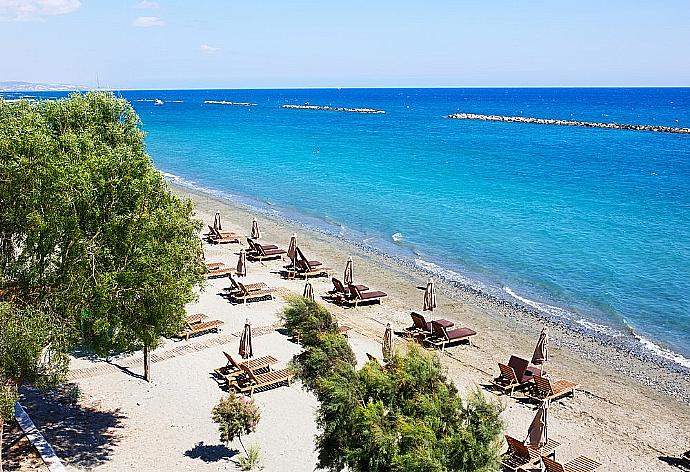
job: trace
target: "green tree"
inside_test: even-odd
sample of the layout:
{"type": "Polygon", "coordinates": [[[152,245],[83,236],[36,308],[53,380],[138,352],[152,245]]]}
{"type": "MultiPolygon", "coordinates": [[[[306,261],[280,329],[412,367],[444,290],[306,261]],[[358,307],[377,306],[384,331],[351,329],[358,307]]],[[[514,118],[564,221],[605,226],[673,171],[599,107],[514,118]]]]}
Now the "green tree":
{"type": "Polygon", "coordinates": [[[174,334],[182,324],[185,304],[194,299],[193,287],[202,283],[204,267],[197,235],[201,223],[192,219],[192,204],[173,195],[145,152],[139,118],[127,102],[109,93],[90,92],[55,101],[8,103],[0,101],[0,260],[0,287],[3,297],[20,307],[35,307],[48,315],[48,319],[57,323],[68,340],[74,341],[80,336],[99,353],[144,348],[145,379],[150,380],[149,354],[163,336],[174,334]]]}
{"type": "Polygon", "coordinates": [[[235,439],[238,439],[244,451],[248,455],[247,451],[242,442],[241,436],[255,431],[261,416],[258,408],[253,401],[246,401],[243,399],[238,399],[233,393],[226,397],[222,397],[219,402],[212,410],[212,420],[219,425],[220,440],[227,445],[235,439]]]}
{"type": "Polygon", "coordinates": [[[298,336],[302,345],[308,346],[313,345],[317,342],[317,337],[319,333],[337,331],[337,322],[330,312],[322,305],[313,300],[299,296],[292,296],[287,299],[287,305],[279,314],[285,328],[294,335],[298,336]]]}
{"type": "Polygon", "coordinates": [[[18,398],[18,390],[24,381],[39,387],[51,387],[61,381],[67,369],[68,361],[64,347],[60,345],[66,337],[58,331],[60,325],[43,312],[30,307],[20,309],[12,303],[0,300],[0,472],[2,468],[1,441],[4,423],[14,418],[14,403],[18,398]]]}
{"type": "Polygon", "coordinates": [[[320,468],[336,471],[344,470],[381,472],[396,471],[488,471],[497,470],[501,434],[503,427],[500,417],[501,407],[496,403],[488,401],[479,391],[473,392],[464,403],[453,384],[446,379],[436,353],[428,353],[411,343],[404,353],[395,353],[385,367],[372,360],[357,372],[349,362],[341,362],[316,379],[314,390],[320,402],[317,418],[320,432],[316,440],[320,468]]]}

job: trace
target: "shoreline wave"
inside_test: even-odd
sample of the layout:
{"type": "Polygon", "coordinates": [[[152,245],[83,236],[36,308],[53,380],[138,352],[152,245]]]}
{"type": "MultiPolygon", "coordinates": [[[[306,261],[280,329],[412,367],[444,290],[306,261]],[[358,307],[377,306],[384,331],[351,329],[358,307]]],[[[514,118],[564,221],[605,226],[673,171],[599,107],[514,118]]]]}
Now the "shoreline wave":
{"type": "Polygon", "coordinates": [[[647,361],[676,372],[690,374],[690,360],[681,354],[661,346],[639,334],[629,327],[627,332],[621,332],[612,327],[595,322],[567,309],[530,299],[520,295],[511,288],[506,286],[497,287],[435,263],[423,259],[414,251],[409,255],[405,255],[401,249],[410,249],[403,244],[404,236],[397,232],[390,236],[388,243],[384,240],[353,232],[345,233],[345,227],[335,221],[330,221],[313,216],[308,217],[295,210],[291,212],[271,206],[271,208],[264,207],[265,202],[248,197],[202,186],[197,183],[171,173],[162,171],[165,178],[182,187],[223,200],[251,211],[281,220],[289,224],[337,238],[363,250],[396,262],[404,267],[424,273],[461,291],[475,295],[496,306],[519,311],[538,318],[544,322],[559,326],[571,332],[586,336],[605,346],[612,346],[634,355],[643,361],[647,361]]]}

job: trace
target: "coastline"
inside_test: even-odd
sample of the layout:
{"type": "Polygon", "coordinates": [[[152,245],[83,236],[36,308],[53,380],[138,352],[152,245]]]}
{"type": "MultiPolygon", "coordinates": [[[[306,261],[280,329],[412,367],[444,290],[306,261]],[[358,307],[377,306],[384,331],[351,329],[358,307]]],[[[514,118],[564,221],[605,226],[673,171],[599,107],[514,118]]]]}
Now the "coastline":
{"type": "MultiPolygon", "coordinates": [[[[690,370],[670,360],[655,356],[651,351],[618,345],[606,336],[564,321],[550,318],[537,310],[499,298],[491,294],[431,272],[399,257],[389,255],[364,243],[357,243],[263,210],[260,217],[264,226],[270,222],[271,233],[282,235],[272,242],[286,244],[292,233],[305,234],[305,247],[316,247],[315,253],[338,272],[340,267],[333,260],[345,260],[350,254],[372,270],[366,275],[378,274],[377,286],[386,291],[393,280],[396,286],[407,285],[406,293],[397,295],[410,310],[420,309],[416,294],[410,297],[409,290],[423,284],[431,274],[438,281],[439,307],[438,312],[447,315],[447,307],[460,310],[463,322],[484,328],[493,335],[512,339],[501,339],[496,347],[510,356],[509,347],[532,346],[543,323],[550,327],[550,342],[563,358],[562,364],[574,367],[586,359],[585,371],[592,363],[601,369],[600,376],[614,372],[625,379],[634,379],[636,383],[660,392],[686,406],[690,406],[690,370]],[[322,251],[333,256],[325,258],[322,251]]],[[[258,211],[244,203],[168,180],[174,193],[191,199],[197,207],[201,206],[208,210],[215,206],[227,215],[228,221],[250,220],[258,211]]],[[[396,314],[409,318],[409,311],[396,314]]],[[[490,362],[486,368],[493,368],[490,362]]]]}
{"type": "MultiPolygon", "coordinates": [[[[597,346],[609,348],[627,358],[631,356],[642,362],[678,375],[682,378],[690,378],[690,360],[675,352],[667,349],[640,335],[627,325],[624,331],[583,318],[578,320],[575,312],[523,298],[506,287],[501,290],[466,275],[417,257],[416,251],[405,255],[410,249],[395,242],[378,241],[379,246],[370,245],[362,233],[344,234],[340,225],[314,217],[290,213],[282,209],[274,209],[271,202],[262,202],[251,197],[217,190],[210,190],[171,174],[164,172],[165,177],[172,186],[182,192],[188,192],[203,198],[209,197],[231,205],[237,209],[270,218],[276,223],[283,224],[332,238],[363,253],[373,255],[419,277],[427,278],[432,277],[440,283],[439,288],[446,291],[449,298],[458,300],[467,299],[480,301],[484,309],[528,323],[546,324],[567,334],[566,338],[575,337],[593,342],[593,348],[586,348],[578,343],[570,343],[574,349],[595,358],[600,357],[589,352],[597,350],[597,346]],[[564,317],[553,310],[570,315],[564,317]]],[[[690,393],[686,392],[684,402],[690,405],[690,393]]]]}

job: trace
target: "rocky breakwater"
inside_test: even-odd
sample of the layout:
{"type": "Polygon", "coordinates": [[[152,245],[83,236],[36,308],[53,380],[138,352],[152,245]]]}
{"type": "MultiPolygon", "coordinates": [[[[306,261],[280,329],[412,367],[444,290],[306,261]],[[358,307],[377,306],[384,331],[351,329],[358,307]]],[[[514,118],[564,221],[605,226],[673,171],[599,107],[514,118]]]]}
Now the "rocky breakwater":
{"type": "Polygon", "coordinates": [[[317,110],[326,111],[349,112],[354,113],[377,114],[382,114],[386,112],[382,110],[364,108],[350,108],[336,107],[326,106],[304,105],[282,105],[281,108],[294,109],[317,110]]]}
{"type": "Polygon", "coordinates": [[[555,125],[594,128],[645,131],[653,132],[683,134],[690,134],[690,128],[664,126],[656,125],[637,125],[617,123],[586,122],[582,121],[549,119],[514,116],[486,115],[467,113],[457,113],[446,116],[447,118],[465,120],[476,120],[502,122],[525,123],[545,125],[555,125]]]}
{"type": "Polygon", "coordinates": [[[224,105],[239,106],[247,106],[245,107],[253,106],[257,106],[257,103],[241,102],[223,101],[211,100],[207,100],[202,103],[207,104],[224,105]]]}

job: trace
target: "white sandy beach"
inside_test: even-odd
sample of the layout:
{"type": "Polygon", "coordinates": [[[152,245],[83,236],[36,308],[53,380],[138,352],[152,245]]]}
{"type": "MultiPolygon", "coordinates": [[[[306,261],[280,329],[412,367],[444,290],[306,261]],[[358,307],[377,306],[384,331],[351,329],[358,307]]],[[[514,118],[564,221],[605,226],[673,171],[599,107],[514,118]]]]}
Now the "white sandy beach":
{"type": "MultiPolygon", "coordinates": [[[[249,263],[246,282],[263,282],[279,289],[274,300],[235,306],[217,294],[229,283],[225,278],[211,280],[196,302],[188,306],[188,314],[202,313],[225,322],[222,333],[201,335],[188,341],[168,340],[155,353],[150,384],[130,374],[142,374],[140,353],[112,361],[125,369],[86,357],[72,359],[71,376],[81,390],[80,408],[64,408],[32,398],[25,398],[27,409],[70,470],[122,471],[127,470],[238,470],[233,454],[241,449],[239,443],[231,443],[228,450],[219,443],[217,429],[210,416],[211,408],[224,393],[210,372],[225,363],[222,350],[237,354],[240,331],[246,318],[251,320],[254,331],[254,356],[273,355],[284,366],[300,348],[278,330],[278,314],[288,293],[302,294],[304,280],[286,280],[277,273],[284,261],[249,263]]],[[[605,471],[678,471],[659,457],[676,456],[690,447],[690,378],[657,368],[626,354],[552,326],[550,361],[547,368],[553,378],[566,378],[582,385],[574,397],[553,403],[549,418],[549,436],[561,443],[556,458],[566,461],[582,454],[600,461],[605,471]]],[[[259,215],[263,241],[286,248],[290,235],[297,231],[299,246],[309,258],[320,260],[340,277],[348,255],[353,255],[355,281],[389,293],[383,304],[347,309],[323,301],[343,325],[351,326],[349,339],[360,363],[365,362],[367,352],[381,356],[380,339],[387,321],[398,331],[410,325],[409,311],[421,309],[424,275],[332,237],[259,215]]],[[[462,345],[449,348],[440,356],[450,376],[463,394],[479,386],[488,395],[496,395],[485,387],[498,372],[497,362],[506,362],[511,353],[530,359],[541,325],[534,319],[491,304],[477,296],[440,286],[436,315],[477,330],[472,347],[462,345]]],[[[245,445],[258,444],[262,449],[264,471],[314,471],[316,460],[313,438],[317,431],[313,416],[318,402],[295,381],[292,385],[254,394],[263,415],[257,431],[244,439],[245,445]]],[[[249,234],[252,215],[243,208],[177,187],[175,191],[195,199],[198,218],[211,224],[215,210],[221,210],[224,229],[249,234]]],[[[505,406],[506,433],[523,440],[534,413],[534,405],[517,399],[496,396],[505,406]]],[[[212,245],[204,244],[207,262],[222,262],[234,267],[240,244],[212,245]]],[[[329,278],[311,279],[318,300],[332,286],[329,278]]]]}

